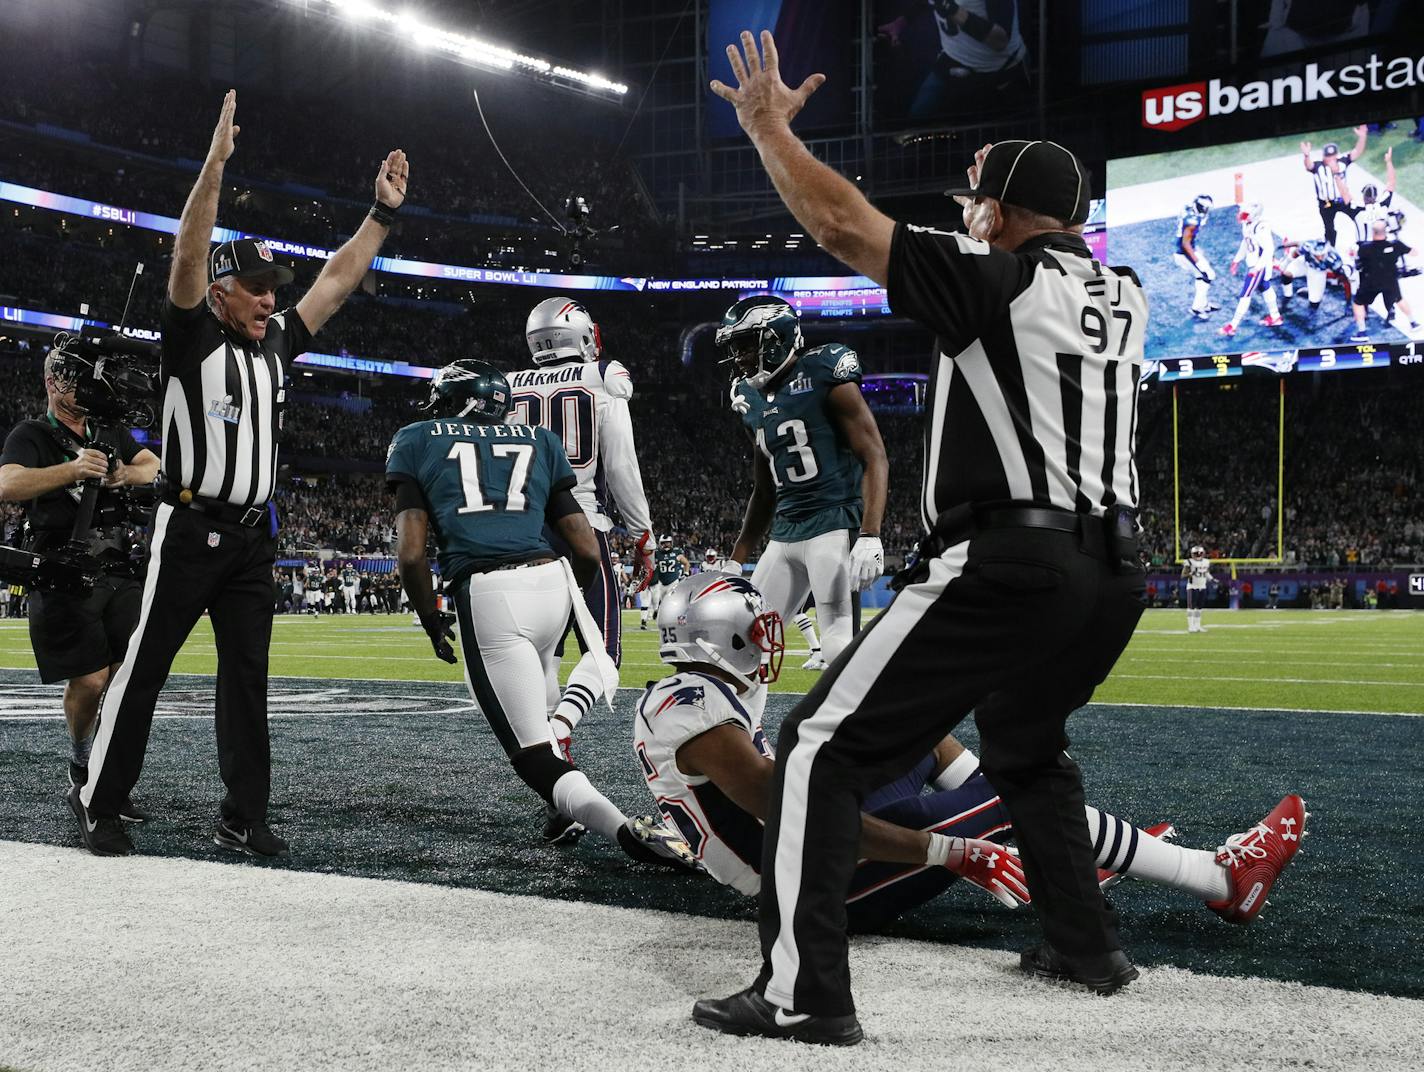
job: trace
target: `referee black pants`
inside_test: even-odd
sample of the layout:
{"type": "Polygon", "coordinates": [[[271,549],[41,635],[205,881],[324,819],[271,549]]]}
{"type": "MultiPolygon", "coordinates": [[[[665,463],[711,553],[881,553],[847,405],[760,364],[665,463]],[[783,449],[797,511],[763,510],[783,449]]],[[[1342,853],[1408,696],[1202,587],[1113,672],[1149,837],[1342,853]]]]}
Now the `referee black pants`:
{"type": "Polygon", "coordinates": [[[1010,812],[1033,900],[1048,941],[1065,954],[1096,954],[1119,948],[1116,916],[1099,891],[1079,769],[1067,755],[1066,720],[1105,678],[1129,639],[1142,611],[1143,574],[1118,575],[1107,565],[1101,528],[1094,522],[1082,533],[1027,528],[991,529],[952,546],[931,563],[927,579],[906,587],[837,660],[783,724],[778,742],[774,790],[764,843],[760,927],[764,965],[756,985],[772,1002],[799,1013],[839,1015],[854,1011],[848,970],[845,897],[856,865],[862,800],[875,788],[903,775],[972,710],[981,732],[982,768],[1010,812]]]}
{"type": "Polygon", "coordinates": [[[222,818],[242,824],[265,821],[270,787],[270,758],[267,717],[268,658],[273,614],[271,571],[277,543],[264,523],[259,529],[220,523],[192,510],[164,503],[156,513],[139,620],[122,663],[105,694],[82,796],[92,815],[113,817],[140,777],[157,698],[177,654],[205,609],[210,614],[218,656],[215,721],[221,776],[228,790],[221,808],[222,818]]]}

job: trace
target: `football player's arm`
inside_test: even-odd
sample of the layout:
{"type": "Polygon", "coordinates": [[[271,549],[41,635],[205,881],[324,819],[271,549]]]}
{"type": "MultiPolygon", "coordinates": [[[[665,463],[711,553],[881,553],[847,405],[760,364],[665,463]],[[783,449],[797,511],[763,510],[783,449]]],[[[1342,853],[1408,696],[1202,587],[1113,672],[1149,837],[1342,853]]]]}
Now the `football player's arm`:
{"type": "Polygon", "coordinates": [[[577,582],[581,588],[587,588],[599,571],[601,563],[597,540],[584,512],[568,490],[563,490],[562,495],[567,496],[567,501],[562,508],[554,506],[557,495],[550,500],[551,508],[565,511],[555,516],[546,511],[546,517],[572,551],[571,565],[577,582]],[[574,509],[567,509],[570,503],[574,509]]]}
{"type": "MultiPolygon", "coordinates": [[[[676,760],[679,770],[690,776],[706,776],[738,807],[764,822],[769,811],[775,763],[757,750],[743,728],[727,722],[692,738],[677,749],[676,760]]],[[[863,859],[924,865],[930,842],[927,833],[893,825],[863,813],[859,852],[863,859]]]]}
{"type": "Polygon", "coordinates": [[[857,383],[844,383],[832,388],[828,395],[827,406],[835,427],[862,465],[862,512],[861,533],[878,537],[881,528],[888,485],[888,461],[886,451],[874,417],[857,383]]]}
{"type": "MultiPolygon", "coordinates": [[[[411,608],[417,615],[432,644],[435,654],[443,661],[454,664],[453,635],[450,626],[453,616],[441,613],[437,606],[426,551],[429,528],[428,512],[423,505],[412,505],[418,499],[423,499],[418,488],[409,479],[398,482],[396,489],[398,511],[395,521],[397,533],[397,566],[402,586],[407,594],[411,608]]],[[[337,586],[337,578],[327,577],[326,587],[333,592],[337,586]]]]}
{"type": "MultiPolygon", "coordinates": [[[[296,308],[309,332],[314,336],[361,282],[389,232],[389,226],[368,215],[352,237],[333,254],[296,308]]],[[[375,200],[392,211],[400,207],[406,195],[409,166],[404,152],[398,149],[392,151],[380,164],[375,184],[375,200]]]]}
{"type": "Polygon", "coordinates": [[[637,534],[652,530],[650,512],[637,455],[630,411],[627,401],[613,397],[604,413],[600,430],[600,458],[604,477],[629,530],[637,534]]]}
{"type": "Polygon", "coordinates": [[[970,11],[953,0],[941,0],[936,6],[945,13],[948,21],[956,25],[968,35],[994,51],[1003,51],[1009,43],[1008,27],[1012,26],[1015,0],[987,0],[986,7],[987,18],[970,11]]]}
{"type": "Polygon", "coordinates": [[[174,244],[167,290],[169,300],[180,309],[193,309],[203,302],[208,286],[208,258],[221,190],[225,162],[232,154],[240,127],[234,124],[236,93],[230,89],[225,97],[206,158],[182,211],[174,244]]]}
{"type": "Polygon", "coordinates": [[[745,511],[742,526],[731,556],[738,563],[745,564],[759,545],[771,522],[775,503],[775,490],[768,459],[759,451],[755,451],[753,463],[754,486],[745,511]]]}
{"type": "Polygon", "coordinates": [[[876,209],[850,181],[816,159],[790,128],[790,122],[825,79],[823,74],[812,74],[795,90],[782,83],[775,43],[769,31],[762,31],[760,51],[752,34],[745,30],[741,36],[742,51],[732,44],[726,49],[738,86],[734,89],[715,79],[711,84],[712,91],[733,105],[740,125],[750,138],[783,202],[801,225],[831,255],[882,285],[886,284],[894,222],[876,209]]]}
{"type": "Polygon", "coordinates": [[[1198,263],[1198,255],[1194,243],[1194,239],[1198,228],[1194,225],[1189,224],[1184,226],[1181,241],[1183,251],[1193,263],[1198,263]]]}

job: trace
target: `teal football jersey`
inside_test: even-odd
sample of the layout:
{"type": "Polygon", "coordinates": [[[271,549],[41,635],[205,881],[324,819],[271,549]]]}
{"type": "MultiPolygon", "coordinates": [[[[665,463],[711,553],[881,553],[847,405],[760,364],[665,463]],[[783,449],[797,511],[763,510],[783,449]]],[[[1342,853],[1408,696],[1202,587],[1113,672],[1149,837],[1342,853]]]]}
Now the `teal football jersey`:
{"type": "Polygon", "coordinates": [[[859,384],[862,372],[856,352],[840,344],[827,344],[802,352],[785,380],[760,392],[743,381],[736,389],[751,407],[742,420],[754,436],[758,450],[768,459],[776,489],[775,510],[770,539],[795,543],[837,529],[854,529],[860,526],[862,464],[838,433],[827,410],[829,391],[843,383],[859,384]]]}
{"type": "Polygon", "coordinates": [[[574,487],[576,479],[559,438],[545,428],[521,425],[494,425],[430,419],[403,427],[395,436],[388,451],[387,480],[414,479],[425,496],[436,538],[441,574],[447,583],[458,582],[474,572],[555,554],[544,535],[545,507],[553,493],[574,487]]]}
{"type": "Polygon", "coordinates": [[[679,558],[683,553],[681,549],[673,548],[669,550],[659,550],[656,554],[654,560],[654,572],[656,582],[663,585],[671,585],[676,583],[684,573],[679,558]]]}

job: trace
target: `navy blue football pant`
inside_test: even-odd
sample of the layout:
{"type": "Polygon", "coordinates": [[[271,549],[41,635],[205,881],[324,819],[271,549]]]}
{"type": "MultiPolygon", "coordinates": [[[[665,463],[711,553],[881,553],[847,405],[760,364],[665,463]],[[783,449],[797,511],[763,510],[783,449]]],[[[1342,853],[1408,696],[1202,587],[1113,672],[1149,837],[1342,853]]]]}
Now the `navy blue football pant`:
{"type": "MultiPolygon", "coordinates": [[[[927,830],[950,836],[996,840],[1006,839],[1011,831],[1010,815],[989,781],[978,772],[957,789],[924,793],[937,763],[932,753],[906,774],[867,796],[862,810],[889,823],[916,830],[927,830]]],[[[865,861],[855,867],[846,901],[848,931],[863,932],[879,929],[909,910],[938,896],[959,877],[944,867],[865,861]]]]}
{"type": "MultiPolygon", "coordinates": [[[[611,559],[611,549],[608,534],[595,529],[594,534],[599,547],[600,569],[583,592],[585,602],[604,638],[607,653],[616,665],[621,665],[621,611],[616,574],[611,559]]],[[[573,561],[573,551],[552,527],[545,526],[544,536],[558,555],[573,561]]],[[[564,650],[564,640],[560,640],[555,654],[561,658],[564,650]]],[[[575,634],[581,653],[586,649],[582,640],[575,634]]]]}

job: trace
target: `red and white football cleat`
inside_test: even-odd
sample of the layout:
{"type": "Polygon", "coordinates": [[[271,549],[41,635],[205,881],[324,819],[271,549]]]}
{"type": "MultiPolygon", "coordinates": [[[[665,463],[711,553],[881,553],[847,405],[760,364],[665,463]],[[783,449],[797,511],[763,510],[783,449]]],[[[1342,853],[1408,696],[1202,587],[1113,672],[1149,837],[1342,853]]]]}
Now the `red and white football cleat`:
{"type": "Polygon", "coordinates": [[[1230,836],[1218,850],[1216,861],[1228,869],[1233,893],[1228,899],[1207,903],[1207,907],[1229,922],[1245,925],[1253,921],[1267,903],[1266,897],[1284,869],[1295,856],[1306,833],[1305,826],[1309,816],[1301,796],[1290,794],[1283,798],[1273,811],[1248,831],[1230,836]]]}
{"type": "Polygon", "coordinates": [[[944,867],[982,889],[1009,908],[1030,903],[1030,896],[1022,866],[1018,856],[999,844],[981,839],[954,838],[962,844],[951,849],[949,858],[944,867]]]}
{"type": "MultiPolygon", "coordinates": [[[[1143,828],[1144,832],[1160,840],[1169,841],[1175,838],[1176,832],[1174,825],[1169,822],[1162,822],[1143,828]]],[[[1098,882],[1101,890],[1105,892],[1120,882],[1124,876],[1115,872],[1100,868],[1098,872],[1098,882]]]]}
{"type": "Polygon", "coordinates": [[[1280,327],[1283,323],[1283,317],[1279,315],[1273,316],[1268,315],[1262,318],[1260,322],[1263,326],[1272,327],[1280,327]]]}
{"type": "Polygon", "coordinates": [[[1234,336],[1237,330],[1235,324],[1229,322],[1220,329],[1220,334],[1224,336],[1234,336]]]}

